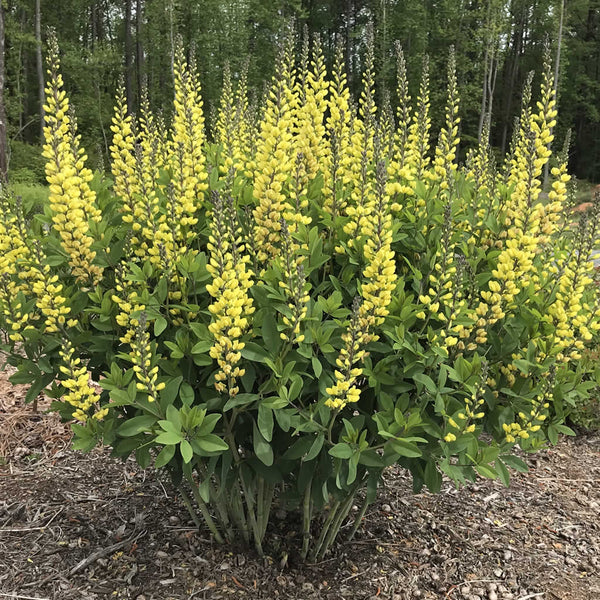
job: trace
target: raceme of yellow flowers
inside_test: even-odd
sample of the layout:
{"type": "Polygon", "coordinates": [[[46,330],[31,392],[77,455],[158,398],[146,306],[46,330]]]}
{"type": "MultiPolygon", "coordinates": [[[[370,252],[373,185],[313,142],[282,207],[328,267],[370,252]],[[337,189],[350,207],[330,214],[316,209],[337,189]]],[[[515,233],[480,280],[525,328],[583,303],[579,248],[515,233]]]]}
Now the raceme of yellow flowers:
{"type": "Polygon", "coordinates": [[[231,211],[227,209],[218,193],[213,192],[211,233],[207,247],[210,253],[210,258],[207,268],[213,279],[211,284],[206,286],[207,291],[214,300],[208,308],[213,318],[208,328],[215,340],[210,350],[210,356],[217,361],[220,369],[215,376],[215,388],[221,392],[228,392],[229,396],[234,396],[240,391],[235,381],[244,375],[244,369],[237,366],[241,358],[241,352],[245,344],[241,339],[250,326],[249,318],[255,310],[248,292],[253,285],[252,272],[248,267],[250,257],[246,252],[240,236],[240,229],[231,211]]]}
{"type": "Polygon", "coordinates": [[[85,157],[80,147],[73,115],[71,114],[61,74],[56,39],[50,38],[50,67],[48,71],[49,78],[46,89],[46,104],[44,108],[46,119],[44,130],[45,142],[42,155],[46,158],[46,175],[50,188],[50,203],[54,228],[60,235],[63,248],[69,258],[69,263],[73,274],[79,282],[94,285],[99,281],[102,275],[102,268],[93,262],[96,254],[92,247],[94,240],[90,231],[90,222],[100,220],[101,216],[95,204],[95,193],[90,190],[91,172],[84,167],[85,157]]]}
{"type": "MultiPolygon", "coordinates": [[[[337,411],[360,400],[368,344],[378,341],[391,313],[397,319],[393,299],[410,267],[397,249],[404,225],[415,223],[431,262],[414,290],[415,331],[450,359],[485,354],[491,330],[518,309],[519,294],[531,286],[548,301],[542,320],[553,328],[552,340],[534,336],[538,362],[550,356],[564,362],[578,359],[584,345],[600,327],[600,310],[584,298],[592,278],[589,257],[595,238],[595,217],[582,220],[572,249],[557,242],[569,180],[564,156],[551,169],[552,181],[547,203],[540,197],[542,172],[549,159],[556,114],[552,69],[546,63],[539,102],[532,108],[526,102],[505,167],[496,174],[485,124],[479,147],[472,151],[465,166],[458,165],[459,98],[454,54],[449,60],[446,118],[432,158],[428,60],[424,61],[417,101],[410,101],[403,51],[398,47],[397,125],[389,103],[377,108],[372,44],[368,44],[361,92],[356,108],[351,101],[340,47],[329,79],[319,40],[304,46],[297,66],[292,35],[287,37],[260,113],[249,108],[245,71],[234,86],[229,71],[225,71],[223,96],[217,117],[213,144],[207,139],[199,79],[194,59],[179,44],[174,55],[174,114],[168,131],[144,98],[141,115],[133,116],[122,91],[118,93],[112,127],[111,170],[124,248],[122,260],[107,275],[102,219],[63,84],[56,45],[51,43],[44,150],[50,194],[51,226],[67,259],[68,268],[49,266],[41,249],[29,237],[17,208],[0,221],[0,307],[13,342],[21,341],[27,327],[38,327],[65,340],[81,325],[71,315],[70,285],[107,295],[121,355],[129,358],[135,373],[137,390],[156,402],[161,390],[160,356],[150,330],[156,319],[151,291],[135,274],[135,268],[167,283],[164,317],[174,328],[205,318],[211,340],[209,355],[215,364],[214,385],[218,392],[234,398],[245,373],[243,350],[257,334],[253,327],[257,312],[252,289],[265,283],[265,272],[275,273],[284,299],[278,333],[285,347],[306,345],[316,285],[310,278],[309,230],[316,227],[320,241],[329,240],[335,250],[321,269],[324,278],[345,261],[357,266],[356,296],[331,363],[336,365],[322,402],[337,411]],[[209,281],[199,291],[176,267],[204,252],[209,281]],[[489,278],[475,285],[470,263],[481,249],[494,248],[489,278]],[[183,315],[181,307],[192,301],[190,290],[206,302],[183,315]],[[458,181],[468,183],[465,197],[459,195],[458,181]]],[[[489,364],[478,388],[466,396],[460,411],[446,417],[446,442],[452,442],[460,432],[472,432],[484,415],[484,386],[511,387],[520,375],[516,366],[528,348],[522,348],[502,364],[489,364]]],[[[66,341],[61,355],[64,388],[77,420],[102,416],[84,364],[66,341]]],[[[546,419],[550,390],[542,391],[527,411],[505,426],[506,440],[524,438],[546,419]]]]}

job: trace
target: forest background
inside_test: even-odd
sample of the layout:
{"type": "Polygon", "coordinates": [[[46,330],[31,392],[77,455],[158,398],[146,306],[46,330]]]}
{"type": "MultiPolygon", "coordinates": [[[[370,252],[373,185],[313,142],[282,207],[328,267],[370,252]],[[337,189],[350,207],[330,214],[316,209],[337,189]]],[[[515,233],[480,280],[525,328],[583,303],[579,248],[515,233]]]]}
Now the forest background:
{"type": "Polygon", "coordinates": [[[355,95],[359,92],[367,24],[372,20],[375,26],[377,87],[380,102],[389,96],[391,106],[395,105],[395,41],[402,43],[415,98],[424,56],[430,59],[433,122],[439,122],[444,103],[447,54],[451,46],[455,46],[461,102],[461,127],[462,153],[478,140],[485,118],[491,119],[491,145],[503,156],[510,142],[514,121],[520,110],[521,91],[530,70],[540,75],[544,45],[549,41],[559,79],[557,140],[560,145],[568,128],[574,133],[569,168],[578,179],[600,180],[600,0],[1,0],[0,11],[0,173],[8,172],[12,182],[44,183],[44,171],[40,145],[43,116],[41,105],[45,75],[43,59],[48,28],[56,30],[64,67],[66,89],[76,109],[82,140],[90,155],[92,168],[101,166],[108,155],[114,92],[123,77],[129,106],[136,112],[145,88],[151,108],[168,113],[172,104],[172,66],[175,38],[180,34],[186,48],[195,48],[203,89],[206,114],[215,114],[226,63],[234,79],[239,77],[248,59],[249,88],[257,106],[275,65],[274,58],[284,24],[293,18],[298,29],[320,35],[326,59],[331,65],[337,43],[344,43],[350,86],[355,95]]]}

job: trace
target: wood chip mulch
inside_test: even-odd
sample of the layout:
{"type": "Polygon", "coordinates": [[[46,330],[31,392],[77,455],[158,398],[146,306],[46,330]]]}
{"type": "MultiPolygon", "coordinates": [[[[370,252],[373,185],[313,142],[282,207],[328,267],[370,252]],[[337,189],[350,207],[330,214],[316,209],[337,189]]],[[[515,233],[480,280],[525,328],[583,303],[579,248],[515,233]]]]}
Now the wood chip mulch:
{"type": "Polygon", "coordinates": [[[206,531],[197,531],[170,484],[150,469],[143,471],[133,462],[113,459],[105,448],[86,454],[70,450],[70,431],[56,416],[44,413],[44,402],[36,415],[23,402],[24,389],[6,383],[6,373],[0,373],[0,599],[92,600],[103,599],[172,600],[186,599],[395,600],[600,600],[600,434],[587,434],[561,440],[558,445],[526,458],[531,468],[527,474],[514,474],[511,488],[484,479],[459,490],[446,483],[440,494],[412,494],[410,480],[402,470],[390,470],[378,502],[370,508],[354,542],[338,544],[326,561],[304,566],[295,558],[294,524],[283,510],[277,511],[269,536],[268,556],[261,558],[242,548],[222,548],[213,543],[206,531]]]}

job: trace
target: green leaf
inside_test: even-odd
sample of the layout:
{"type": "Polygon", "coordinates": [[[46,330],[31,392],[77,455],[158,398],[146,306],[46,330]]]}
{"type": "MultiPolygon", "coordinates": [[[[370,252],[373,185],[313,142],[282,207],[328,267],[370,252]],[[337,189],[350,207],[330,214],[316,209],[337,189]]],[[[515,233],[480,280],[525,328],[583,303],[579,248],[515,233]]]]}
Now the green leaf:
{"type": "Polygon", "coordinates": [[[212,343],[212,335],[205,324],[193,322],[194,323],[190,323],[190,327],[192,331],[196,336],[199,340],[203,340],[212,343]]]}
{"type": "Polygon", "coordinates": [[[142,469],[147,468],[150,464],[151,460],[150,447],[146,445],[135,450],[136,460],[142,469]]]}
{"type": "Polygon", "coordinates": [[[427,463],[424,470],[424,480],[425,484],[429,490],[433,493],[437,493],[440,491],[442,482],[442,476],[437,467],[434,459],[430,458],[427,463]]]}
{"type": "Polygon", "coordinates": [[[157,337],[166,329],[168,324],[165,318],[161,316],[155,320],[154,325],[154,336],[157,337]]]}
{"type": "Polygon", "coordinates": [[[264,438],[269,442],[272,440],[273,428],[274,427],[273,412],[271,409],[266,407],[261,403],[258,408],[258,416],[257,421],[259,430],[264,438]]]}
{"type": "Polygon", "coordinates": [[[210,434],[194,439],[197,444],[203,451],[211,453],[219,453],[228,450],[228,446],[226,442],[218,436],[213,434],[210,434]]]}
{"type": "Polygon", "coordinates": [[[481,475],[486,478],[492,479],[496,479],[497,478],[497,474],[495,470],[491,467],[487,465],[476,465],[475,468],[477,472],[481,475]]]}
{"type": "Polygon", "coordinates": [[[557,431],[565,435],[571,436],[575,436],[576,434],[574,430],[569,427],[563,424],[555,424],[557,425],[553,425],[556,427],[557,431]]]}
{"type": "Polygon", "coordinates": [[[241,352],[242,356],[246,359],[251,361],[265,363],[270,359],[269,355],[266,350],[257,344],[252,342],[247,342],[244,348],[241,352]]]}
{"type": "Polygon", "coordinates": [[[191,385],[187,382],[183,382],[180,387],[179,394],[182,403],[190,407],[194,401],[195,394],[193,389],[191,385]]]}
{"type": "Polygon", "coordinates": [[[415,373],[412,377],[414,381],[415,381],[425,386],[430,393],[435,395],[437,392],[437,387],[435,383],[431,377],[423,373],[415,373]]]}
{"type": "Polygon", "coordinates": [[[411,442],[401,439],[393,439],[389,442],[394,452],[401,456],[408,457],[418,457],[422,456],[422,452],[415,443],[411,442]]]}
{"type": "Polygon", "coordinates": [[[382,458],[375,450],[371,449],[366,449],[360,453],[359,460],[359,464],[369,467],[374,468],[384,468],[385,464],[382,458]]]}
{"type": "Polygon", "coordinates": [[[48,374],[37,378],[32,384],[27,393],[25,397],[25,402],[29,403],[36,399],[39,395],[42,390],[49,385],[54,381],[54,374],[48,374]]]}
{"type": "Polygon", "coordinates": [[[277,326],[277,322],[275,318],[274,313],[270,311],[266,311],[263,316],[263,320],[261,332],[266,347],[270,349],[272,353],[277,353],[281,345],[282,341],[279,334],[277,326]]]}
{"type": "Polygon", "coordinates": [[[235,407],[240,406],[245,406],[249,405],[258,400],[261,397],[257,394],[241,393],[229,399],[224,405],[223,410],[225,412],[235,407]]]}
{"type": "Polygon", "coordinates": [[[268,441],[263,438],[256,424],[253,424],[253,440],[254,452],[260,461],[267,466],[271,466],[274,460],[273,451],[268,441]]]}
{"type": "MultiPolygon", "coordinates": [[[[157,284],[155,290],[155,294],[158,302],[162,304],[165,300],[167,296],[168,290],[168,282],[166,277],[162,277],[157,284]]],[[[159,335],[156,332],[155,335],[159,335]]]]}
{"type": "Polygon", "coordinates": [[[169,380],[166,384],[164,389],[160,393],[161,404],[163,407],[167,405],[172,404],[177,396],[181,382],[183,381],[183,377],[179,376],[169,380]]]}
{"type": "Polygon", "coordinates": [[[285,432],[288,432],[291,427],[291,417],[295,412],[292,408],[291,410],[279,409],[274,412],[275,416],[280,428],[285,432]]]}
{"type": "Polygon", "coordinates": [[[180,450],[184,463],[189,463],[192,459],[193,455],[193,451],[191,446],[189,442],[185,439],[180,442],[180,450]]]}
{"type": "Polygon", "coordinates": [[[321,376],[323,369],[322,365],[320,361],[314,354],[311,360],[314,373],[317,378],[321,376]]]}
{"type": "Polygon", "coordinates": [[[155,439],[154,438],[155,443],[159,444],[168,445],[180,443],[183,439],[183,434],[172,431],[166,431],[157,435],[155,439]]]}
{"type": "MultiPolygon", "coordinates": [[[[302,457],[308,453],[314,441],[310,436],[304,436],[299,439],[291,446],[288,449],[283,455],[283,459],[288,460],[296,460],[302,457]]],[[[280,413],[276,413],[277,416],[280,413]]]]}
{"type": "Polygon", "coordinates": [[[323,446],[324,441],[325,437],[323,433],[317,434],[317,436],[311,446],[307,454],[301,459],[305,462],[311,461],[318,456],[323,446]]]}
{"type": "MultiPolygon", "coordinates": [[[[166,410],[167,423],[173,424],[172,430],[180,431],[182,426],[181,415],[179,410],[173,405],[169,405],[166,410]]],[[[164,421],[160,421],[159,423],[162,428],[164,421]]],[[[163,429],[168,430],[165,426],[163,429]]]]}
{"type": "Polygon", "coordinates": [[[207,478],[198,486],[198,490],[202,499],[205,501],[203,502],[209,503],[210,501],[210,480],[211,479],[207,478]]]}
{"type": "Polygon", "coordinates": [[[208,353],[214,343],[209,340],[203,340],[198,342],[192,347],[191,352],[194,355],[203,354],[208,353]]]}
{"type": "Polygon", "coordinates": [[[346,481],[347,485],[351,485],[356,479],[357,473],[357,457],[355,453],[351,458],[348,463],[348,475],[346,481]]]}
{"type": "Polygon", "coordinates": [[[262,405],[271,409],[275,411],[279,409],[284,408],[290,404],[288,400],[279,396],[272,396],[274,397],[265,398],[261,403],[262,405]]]}
{"type": "Polygon", "coordinates": [[[91,451],[96,445],[98,441],[95,435],[87,427],[77,424],[72,424],[71,427],[75,435],[74,436],[72,443],[73,448],[85,452],[91,451]]]}
{"type": "Polygon", "coordinates": [[[303,388],[304,384],[303,379],[299,375],[295,374],[296,375],[292,375],[292,383],[289,390],[288,397],[289,401],[293,402],[300,394],[303,388]]]}
{"type": "Polygon", "coordinates": [[[519,457],[512,455],[503,455],[499,457],[506,465],[514,469],[519,472],[527,472],[529,469],[528,465],[521,459],[519,457]]]}
{"type": "Polygon", "coordinates": [[[117,428],[117,434],[122,437],[130,437],[149,430],[154,426],[157,420],[155,416],[149,415],[141,415],[127,420],[117,428]]]}
{"type": "Polygon", "coordinates": [[[175,453],[176,445],[167,445],[160,451],[156,458],[155,463],[155,468],[160,468],[164,466],[170,462],[173,457],[175,453]]]}
{"type": "Polygon", "coordinates": [[[354,452],[350,446],[346,443],[342,442],[335,445],[329,450],[329,454],[334,457],[342,459],[348,459],[352,456],[354,452]]]}
{"type": "Polygon", "coordinates": [[[510,474],[508,470],[504,464],[500,459],[496,459],[495,464],[495,470],[503,484],[508,487],[510,483],[510,474]]]}

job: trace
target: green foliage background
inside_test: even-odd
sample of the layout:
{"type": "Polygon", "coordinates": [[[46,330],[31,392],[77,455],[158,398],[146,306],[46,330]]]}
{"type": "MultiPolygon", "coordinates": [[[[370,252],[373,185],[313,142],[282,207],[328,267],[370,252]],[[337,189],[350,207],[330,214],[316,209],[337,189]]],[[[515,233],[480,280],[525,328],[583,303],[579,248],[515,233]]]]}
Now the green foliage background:
{"type": "MultiPolygon", "coordinates": [[[[375,24],[377,87],[378,100],[394,88],[394,41],[399,40],[407,53],[409,80],[417,83],[424,54],[431,55],[432,103],[434,123],[443,111],[442,81],[445,73],[444,59],[450,46],[455,45],[463,116],[461,136],[466,146],[477,141],[482,103],[482,88],[487,64],[496,71],[492,112],[492,143],[502,155],[507,149],[520,101],[520,93],[529,70],[539,70],[545,38],[549,38],[556,54],[562,0],[310,0],[64,0],[58,3],[42,2],[41,21],[44,41],[47,27],[55,28],[63,56],[67,89],[77,110],[83,141],[95,165],[107,157],[112,100],[120,76],[131,77],[131,107],[139,110],[141,84],[147,83],[151,107],[171,112],[173,39],[180,34],[187,48],[194,47],[201,67],[203,91],[209,115],[216,110],[225,62],[229,62],[235,78],[249,55],[249,85],[257,101],[271,75],[282,24],[293,17],[299,30],[306,26],[311,34],[320,34],[328,66],[332,64],[336,44],[341,40],[346,46],[349,82],[354,95],[358,94],[364,53],[366,24],[372,20],[375,24]],[[128,3],[131,9],[131,61],[126,60],[125,13],[128,3]],[[487,49],[496,46],[494,61],[487,49]]],[[[571,0],[566,2],[560,66],[558,138],[570,127],[574,132],[574,142],[569,169],[579,178],[600,181],[600,82],[597,75],[600,58],[600,5],[597,0],[571,0]]],[[[12,173],[22,168],[14,142],[39,143],[39,109],[36,73],[33,1],[7,0],[6,4],[7,74],[6,100],[9,122],[9,136],[13,141],[12,173]]],[[[37,164],[29,168],[39,177],[37,164]]]]}

